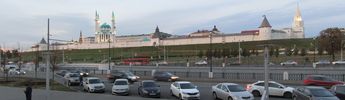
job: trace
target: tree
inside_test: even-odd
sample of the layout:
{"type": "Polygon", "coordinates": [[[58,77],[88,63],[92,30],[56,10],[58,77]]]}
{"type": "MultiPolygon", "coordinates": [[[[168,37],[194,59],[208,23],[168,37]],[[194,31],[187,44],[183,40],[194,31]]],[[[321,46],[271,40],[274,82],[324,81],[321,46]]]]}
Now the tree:
{"type": "Polygon", "coordinates": [[[279,55],[279,49],[277,48],[276,47],[275,51],[274,55],[275,53],[275,57],[278,57],[279,55]]]}
{"type": "Polygon", "coordinates": [[[316,49],[318,50],[318,55],[322,55],[324,51],[324,50],[325,49],[321,48],[316,49]]]}
{"type": "Polygon", "coordinates": [[[198,57],[201,58],[202,58],[204,54],[202,50],[201,49],[198,53],[198,57]]]}
{"type": "Polygon", "coordinates": [[[8,49],[5,53],[5,56],[8,58],[12,58],[12,55],[10,51],[8,49]]]}
{"type": "Polygon", "coordinates": [[[270,48],[269,53],[270,56],[273,56],[274,52],[274,49],[272,48],[270,48]]]}
{"type": "Polygon", "coordinates": [[[303,56],[304,56],[308,53],[307,52],[305,48],[302,48],[301,51],[300,55],[303,56]]]}
{"type": "Polygon", "coordinates": [[[293,51],[293,55],[296,55],[294,56],[298,55],[299,51],[299,49],[295,48],[293,51]]]}
{"type": "Polygon", "coordinates": [[[207,58],[211,58],[213,55],[212,56],[212,51],[210,49],[206,51],[206,54],[207,58]]]}
{"type": "Polygon", "coordinates": [[[320,34],[319,38],[318,39],[319,46],[320,48],[324,48],[328,53],[328,54],[332,55],[333,60],[334,62],[335,57],[334,53],[340,51],[341,45],[340,45],[344,37],[344,35],[342,31],[338,28],[328,28],[326,29],[321,31],[320,34]]]}
{"type": "Polygon", "coordinates": [[[286,48],[285,51],[285,55],[287,56],[291,56],[292,54],[291,48],[286,48]]]}
{"type": "Polygon", "coordinates": [[[230,50],[226,48],[227,49],[223,49],[222,52],[222,57],[229,57],[230,55],[230,50]]]}

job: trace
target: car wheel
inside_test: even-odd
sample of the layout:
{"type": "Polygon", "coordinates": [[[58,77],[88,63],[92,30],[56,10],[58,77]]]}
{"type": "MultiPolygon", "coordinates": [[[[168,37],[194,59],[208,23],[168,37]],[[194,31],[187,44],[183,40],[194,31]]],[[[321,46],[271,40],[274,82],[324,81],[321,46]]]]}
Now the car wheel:
{"type": "Polygon", "coordinates": [[[252,92],[253,96],[255,97],[259,97],[261,95],[259,91],[256,90],[252,92]]]}
{"type": "Polygon", "coordinates": [[[179,93],[179,100],[183,100],[181,93],[180,95],[179,93]]]}
{"type": "Polygon", "coordinates": [[[218,100],[217,94],[214,92],[213,93],[213,100],[218,100]]]}
{"type": "Polygon", "coordinates": [[[233,100],[232,97],[228,97],[228,99],[226,100],[233,100]]]}
{"type": "Polygon", "coordinates": [[[71,86],[71,82],[69,81],[67,82],[68,86],[71,86]]]}
{"type": "Polygon", "coordinates": [[[175,96],[172,91],[171,89],[170,92],[171,96],[175,96]]]}
{"type": "Polygon", "coordinates": [[[286,94],[285,92],[283,96],[286,98],[292,98],[292,93],[288,92],[286,92],[286,94]]]}

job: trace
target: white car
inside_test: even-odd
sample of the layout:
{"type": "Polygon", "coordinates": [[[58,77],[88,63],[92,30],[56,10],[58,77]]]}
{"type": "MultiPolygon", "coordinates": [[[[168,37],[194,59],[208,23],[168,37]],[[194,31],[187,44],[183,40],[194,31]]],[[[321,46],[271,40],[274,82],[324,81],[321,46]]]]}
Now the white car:
{"type": "Polygon", "coordinates": [[[25,75],[27,73],[23,70],[19,69],[10,69],[8,72],[8,74],[13,75],[25,75]]]}
{"type": "Polygon", "coordinates": [[[314,64],[321,65],[325,65],[330,64],[332,63],[328,60],[321,60],[317,62],[314,64]]]}
{"type": "Polygon", "coordinates": [[[87,77],[83,79],[83,90],[91,93],[94,92],[103,92],[104,94],[105,90],[105,87],[104,82],[102,82],[99,78],[95,77],[87,77]]]}
{"type": "Polygon", "coordinates": [[[291,65],[296,66],[298,63],[297,62],[292,60],[287,60],[289,61],[279,63],[282,65],[280,66],[291,65]]]}
{"type": "Polygon", "coordinates": [[[179,81],[172,83],[170,87],[170,93],[172,96],[176,96],[177,97],[181,100],[197,99],[198,100],[200,99],[200,93],[196,86],[191,83],[192,82],[184,81],[179,81]]]}
{"type": "Polygon", "coordinates": [[[114,94],[123,95],[129,95],[129,83],[127,79],[116,79],[113,84],[112,88],[112,92],[113,96],[114,94]]]}
{"type": "Polygon", "coordinates": [[[340,60],[332,62],[332,64],[337,65],[345,64],[345,61],[340,60]]]}
{"type": "Polygon", "coordinates": [[[74,84],[80,84],[80,79],[79,81],[80,74],[78,73],[67,73],[64,77],[65,81],[68,86],[70,86],[74,84]]]}
{"type": "Polygon", "coordinates": [[[220,83],[214,86],[212,86],[212,92],[214,100],[220,99],[223,100],[254,100],[254,96],[249,92],[247,91],[241,86],[237,84],[233,83],[220,83]]]}
{"type": "MultiPolygon", "coordinates": [[[[294,88],[285,86],[279,83],[273,81],[269,81],[269,95],[274,96],[282,96],[286,98],[292,98],[292,95],[294,88]]],[[[247,91],[248,91],[253,94],[253,95],[257,97],[262,95],[264,92],[264,81],[259,81],[257,82],[252,84],[248,84],[247,87],[247,91]]]]}
{"type": "Polygon", "coordinates": [[[197,65],[207,65],[208,63],[206,62],[208,61],[202,60],[194,63],[197,65]]]}

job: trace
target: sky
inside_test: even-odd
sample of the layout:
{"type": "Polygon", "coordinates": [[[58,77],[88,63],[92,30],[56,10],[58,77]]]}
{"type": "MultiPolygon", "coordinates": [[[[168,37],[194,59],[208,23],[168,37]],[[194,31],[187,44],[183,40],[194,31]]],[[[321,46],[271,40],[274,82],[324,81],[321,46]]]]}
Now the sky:
{"type": "Polygon", "coordinates": [[[331,27],[345,27],[345,2],[342,0],[1,0],[0,3],[0,46],[8,48],[28,48],[34,44],[39,42],[43,37],[46,37],[47,29],[47,19],[50,18],[50,31],[53,39],[68,40],[77,40],[79,37],[79,32],[82,31],[84,36],[94,36],[95,18],[95,11],[98,11],[102,23],[106,22],[110,24],[112,11],[114,11],[116,19],[117,35],[126,35],[145,34],[154,32],[155,27],[159,26],[160,30],[164,32],[176,35],[185,35],[189,33],[204,29],[212,29],[213,25],[217,26],[219,30],[225,33],[236,33],[242,30],[257,29],[263,19],[262,16],[266,15],[273,28],[276,29],[291,27],[297,5],[299,5],[301,10],[305,26],[305,33],[306,37],[313,37],[318,35],[321,30],[331,27]]]}

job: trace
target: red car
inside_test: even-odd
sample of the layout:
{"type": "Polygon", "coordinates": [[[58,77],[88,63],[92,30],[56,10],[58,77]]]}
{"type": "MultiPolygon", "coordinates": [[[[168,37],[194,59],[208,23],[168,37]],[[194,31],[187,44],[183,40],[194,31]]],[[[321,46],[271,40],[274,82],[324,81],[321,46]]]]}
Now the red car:
{"type": "Polygon", "coordinates": [[[330,87],[337,84],[344,84],[344,82],[338,81],[323,75],[309,75],[303,80],[303,84],[306,85],[321,86],[325,86],[330,87]]]}

